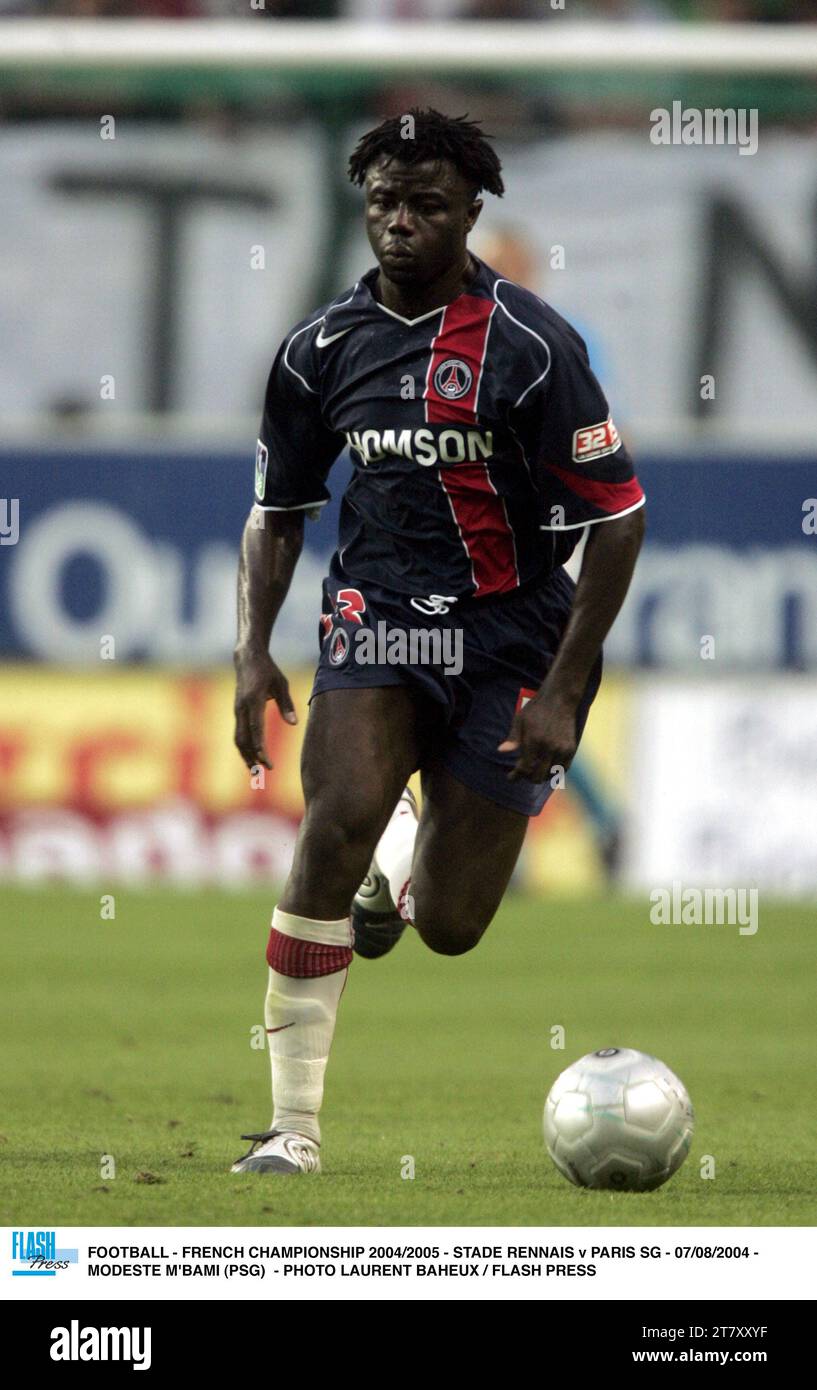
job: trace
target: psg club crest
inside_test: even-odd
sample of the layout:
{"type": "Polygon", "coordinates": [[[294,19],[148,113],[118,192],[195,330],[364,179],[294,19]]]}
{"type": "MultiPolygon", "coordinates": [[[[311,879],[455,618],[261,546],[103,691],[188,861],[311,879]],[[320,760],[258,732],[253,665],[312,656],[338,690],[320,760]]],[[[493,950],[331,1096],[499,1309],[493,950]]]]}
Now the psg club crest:
{"type": "Polygon", "coordinates": [[[467,395],[471,389],[473,382],[473,372],[466,362],[460,359],[450,358],[440,364],[434,374],[434,387],[437,394],[449,400],[458,400],[467,395]]]}
{"type": "Polygon", "coordinates": [[[329,661],[334,666],[341,666],[345,661],[350,651],[350,640],[344,628],[336,628],[330,640],[329,661]]]}

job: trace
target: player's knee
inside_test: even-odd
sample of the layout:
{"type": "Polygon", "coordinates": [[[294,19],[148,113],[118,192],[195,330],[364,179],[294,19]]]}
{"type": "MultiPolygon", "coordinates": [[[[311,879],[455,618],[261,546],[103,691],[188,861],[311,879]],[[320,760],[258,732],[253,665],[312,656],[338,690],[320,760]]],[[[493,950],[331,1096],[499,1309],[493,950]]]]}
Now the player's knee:
{"type": "Polygon", "coordinates": [[[449,915],[438,910],[425,913],[421,908],[419,912],[415,911],[414,924],[424,943],[435,953],[453,956],[465,954],[474,948],[480,940],[488,924],[473,917],[455,913],[449,915]]]}
{"type": "Polygon", "coordinates": [[[327,798],[321,798],[309,804],[302,831],[304,847],[312,858],[324,863],[330,863],[350,857],[364,856],[367,864],[379,832],[379,808],[372,806],[363,798],[350,798],[342,804],[327,798]]]}

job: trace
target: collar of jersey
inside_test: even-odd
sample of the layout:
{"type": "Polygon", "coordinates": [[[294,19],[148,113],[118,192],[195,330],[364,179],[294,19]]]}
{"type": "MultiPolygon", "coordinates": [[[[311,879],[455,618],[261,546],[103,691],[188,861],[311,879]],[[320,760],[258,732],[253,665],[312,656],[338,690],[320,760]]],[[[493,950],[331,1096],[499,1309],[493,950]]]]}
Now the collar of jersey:
{"type": "Polygon", "coordinates": [[[469,284],[455,299],[437,307],[413,319],[406,318],[382,304],[374,295],[370,282],[378,273],[380,267],[375,267],[362,277],[362,282],[373,304],[389,316],[408,326],[414,326],[436,315],[441,313],[463,295],[472,293],[475,286],[482,280],[486,264],[471,252],[470,253],[478,268],[477,273],[469,284]]]}

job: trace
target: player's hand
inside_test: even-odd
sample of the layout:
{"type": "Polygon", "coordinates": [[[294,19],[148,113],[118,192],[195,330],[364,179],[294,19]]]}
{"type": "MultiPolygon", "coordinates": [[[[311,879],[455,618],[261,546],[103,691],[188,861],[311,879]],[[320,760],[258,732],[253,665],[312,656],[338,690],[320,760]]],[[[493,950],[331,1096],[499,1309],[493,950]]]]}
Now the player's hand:
{"type": "Polygon", "coordinates": [[[236,650],[234,656],[236,675],[236,690],[234,706],[235,720],[235,743],[245,763],[250,769],[260,764],[271,770],[272,765],[266,748],[264,731],[266,704],[271,699],[277,703],[282,718],[289,724],[297,724],[297,718],[286,678],[267,652],[236,650]]]}
{"type": "Polygon", "coordinates": [[[525,779],[535,782],[542,782],[552,775],[554,770],[560,768],[566,772],[577,750],[576,727],[576,707],[572,702],[552,696],[545,696],[541,692],[528,701],[514,717],[507,738],[499,746],[499,751],[518,751],[519,755],[515,766],[509,774],[509,780],[525,779]]]}

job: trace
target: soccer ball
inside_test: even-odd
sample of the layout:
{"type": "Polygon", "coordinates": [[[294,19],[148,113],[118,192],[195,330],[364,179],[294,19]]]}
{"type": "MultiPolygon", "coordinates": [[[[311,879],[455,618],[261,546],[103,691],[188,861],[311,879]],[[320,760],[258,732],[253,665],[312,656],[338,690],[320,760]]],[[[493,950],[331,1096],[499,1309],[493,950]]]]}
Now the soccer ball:
{"type": "Polygon", "coordinates": [[[588,1188],[627,1191],[651,1191],[667,1181],[683,1163],[689,1149],[694,1125],[694,1114],[688,1093],[679,1078],[658,1059],[633,1049],[609,1047],[586,1055],[559,1075],[547,1097],[544,1114],[545,1143],[558,1170],[574,1184],[588,1188]]]}

